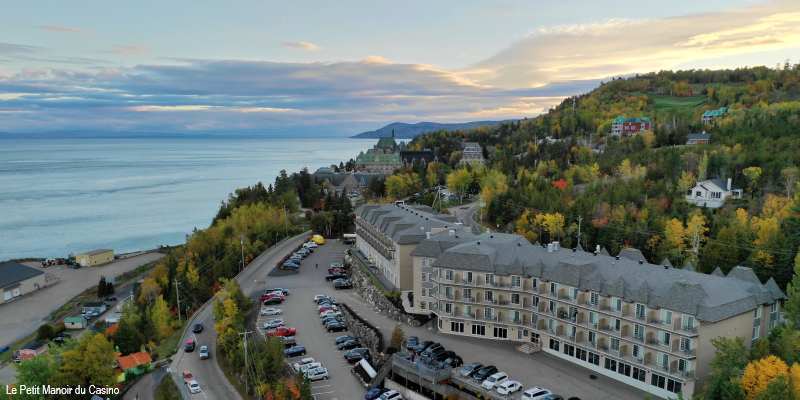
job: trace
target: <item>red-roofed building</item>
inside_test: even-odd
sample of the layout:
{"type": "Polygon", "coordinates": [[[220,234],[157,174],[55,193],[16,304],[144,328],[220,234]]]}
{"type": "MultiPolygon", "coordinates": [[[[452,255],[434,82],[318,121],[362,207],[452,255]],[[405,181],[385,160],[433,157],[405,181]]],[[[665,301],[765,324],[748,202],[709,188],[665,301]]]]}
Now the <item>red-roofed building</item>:
{"type": "Polygon", "coordinates": [[[41,342],[35,342],[20,349],[15,352],[15,361],[20,362],[26,359],[30,359],[39,355],[47,351],[48,347],[49,347],[47,343],[41,342]]]}
{"type": "Polygon", "coordinates": [[[134,353],[126,356],[117,358],[117,366],[113,369],[118,372],[117,379],[118,382],[122,382],[135,375],[139,375],[152,369],[152,360],[149,354],[144,351],[140,352],[134,353]]]}

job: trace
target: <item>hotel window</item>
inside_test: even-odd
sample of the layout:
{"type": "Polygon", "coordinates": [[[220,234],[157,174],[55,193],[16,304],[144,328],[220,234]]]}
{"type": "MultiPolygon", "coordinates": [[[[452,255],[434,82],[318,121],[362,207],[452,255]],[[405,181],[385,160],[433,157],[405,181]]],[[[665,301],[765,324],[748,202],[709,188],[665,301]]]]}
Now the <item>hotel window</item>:
{"type": "Polygon", "coordinates": [[[510,311],[510,319],[512,322],[519,323],[521,322],[521,315],[520,311],[510,311]]]}
{"type": "Polygon", "coordinates": [[[422,267],[426,267],[426,258],[423,257],[422,260],[422,267]]]}
{"type": "Polygon", "coordinates": [[[553,319],[550,319],[549,321],[549,325],[548,327],[550,331],[555,332],[557,328],[557,320],[553,319]]]}
{"type": "Polygon", "coordinates": [[[453,270],[445,270],[445,279],[448,280],[453,280],[454,272],[453,270]]]}
{"type": "Polygon", "coordinates": [[[426,304],[425,302],[421,302],[421,309],[424,310],[426,309],[426,304]]]}
{"type": "Polygon", "coordinates": [[[758,306],[755,311],[755,317],[756,319],[761,318],[761,306],[758,306]]]}
{"type": "Polygon", "coordinates": [[[508,337],[508,332],[507,328],[494,327],[493,332],[493,337],[498,338],[502,338],[504,339],[508,337]]]}
{"type": "Polygon", "coordinates": [[[776,313],[778,310],[778,303],[776,302],[771,305],[771,313],[776,313]]]}
{"type": "Polygon", "coordinates": [[[481,336],[485,336],[485,327],[484,325],[480,325],[472,324],[471,329],[473,335],[481,336]]]}
{"type": "Polygon", "coordinates": [[[596,366],[599,366],[600,360],[600,355],[592,352],[588,352],[588,362],[596,366]]]}
{"type": "Polygon", "coordinates": [[[624,364],[626,363],[619,362],[618,364],[618,368],[617,372],[622,375],[629,376],[631,375],[631,366],[628,364],[624,364]]]}
{"type": "Polygon", "coordinates": [[[619,351],[619,339],[613,338],[611,338],[609,342],[609,348],[614,351],[619,351]]]}
{"type": "Polygon", "coordinates": [[[685,330],[694,331],[694,317],[686,315],[682,315],[682,328],[685,330]]]}
{"type": "Polygon", "coordinates": [[[632,350],[632,356],[637,359],[642,359],[642,353],[641,346],[637,345],[633,345],[632,350]]]}
{"type": "Polygon", "coordinates": [[[759,327],[758,325],[753,327],[753,334],[752,339],[755,340],[759,338],[760,334],[760,325],[759,327]]]}
{"type": "Polygon", "coordinates": [[[473,273],[468,271],[464,273],[464,278],[465,282],[470,283],[474,282],[473,281],[473,273]]]}
{"type": "Polygon", "coordinates": [[[453,312],[453,304],[451,303],[445,303],[445,313],[452,314],[453,312]]]}
{"type": "Polygon", "coordinates": [[[639,367],[633,367],[632,372],[632,378],[638,380],[642,382],[646,382],[646,370],[638,368],[639,367]]]}
{"type": "Polygon", "coordinates": [[[421,291],[421,296],[423,297],[427,297],[426,294],[426,288],[422,288],[421,291]]]}
{"type": "Polygon", "coordinates": [[[606,357],[605,360],[604,367],[609,370],[614,371],[618,370],[617,369],[617,361],[613,359],[606,357]]]}
{"type": "Polygon", "coordinates": [[[596,326],[598,323],[598,314],[594,312],[589,312],[589,324],[594,325],[596,326]]]}
{"type": "Polygon", "coordinates": [[[591,331],[588,333],[588,337],[587,342],[594,344],[596,344],[597,343],[596,338],[596,332],[591,331]]]}
{"type": "Polygon", "coordinates": [[[642,304],[636,304],[636,317],[640,319],[645,319],[646,317],[646,306],[642,304]]]}
{"type": "Polygon", "coordinates": [[[513,304],[519,305],[520,303],[520,294],[518,293],[512,293],[510,296],[510,303],[513,304]]]}
{"type": "Polygon", "coordinates": [[[590,296],[590,304],[595,306],[599,304],[599,297],[598,293],[591,293],[590,296]]]}
{"type": "Polygon", "coordinates": [[[568,325],[567,330],[567,332],[568,336],[574,340],[576,335],[576,327],[572,325],[568,325]]]}
{"type": "Polygon", "coordinates": [[[534,278],[532,280],[532,288],[537,291],[539,283],[538,280],[539,279],[534,278]]]}
{"type": "Polygon", "coordinates": [[[682,391],[682,383],[678,381],[676,381],[672,379],[667,379],[667,385],[666,390],[673,393],[678,393],[682,391]]]}
{"type": "Polygon", "coordinates": [[[553,301],[549,301],[549,312],[555,314],[557,310],[558,304],[557,302],[553,301]]]}
{"type": "Polygon", "coordinates": [[[549,343],[549,347],[551,350],[555,350],[557,352],[559,351],[560,343],[559,341],[552,338],[551,337],[549,343]]]}
{"type": "Polygon", "coordinates": [[[619,332],[621,329],[621,320],[616,318],[611,318],[610,320],[611,326],[610,324],[610,329],[613,331],[619,332]]]}
{"type": "Polygon", "coordinates": [[[471,299],[472,289],[470,288],[464,288],[462,291],[462,297],[465,299],[471,299]]]}
{"type": "Polygon", "coordinates": [[[539,301],[540,303],[540,298],[537,296],[532,296],[531,302],[531,306],[534,308],[538,307],[539,301]]]}
{"type": "Polygon", "coordinates": [[[666,310],[662,310],[661,315],[661,323],[664,324],[671,325],[673,322],[673,315],[672,311],[666,310]]]}
{"type": "Polygon", "coordinates": [[[422,282],[426,282],[427,273],[426,275],[426,273],[422,273],[422,277],[421,278],[422,282]]]}
{"type": "Polygon", "coordinates": [[[433,302],[428,302],[428,308],[432,310],[433,308],[433,302]]]}
{"type": "Polygon", "coordinates": [[[558,283],[552,282],[550,284],[550,294],[556,296],[558,292],[558,283]]]}
{"type": "Polygon", "coordinates": [[[445,296],[448,298],[454,298],[454,291],[453,287],[447,286],[449,287],[445,287],[445,296]]]}
{"type": "Polygon", "coordinates": [[[634,337],[643,340],[644,338],[645,331],[645,327],[643,325],[635,324],[634,325],[634,337]]]}
{"type": "Polygon", "coordinates": [[[433,273],[428,273],[428,279],[429,281],[433,281],[433,273]]]}
{"type": "Polygon", "coordinates": [[[689,338],[680,338],[680,350],[683,351],[690,351],[692,348],[692,340],[689,338]]]}
{"type": "Polygon", "coordinates": [[[663,345],[668,346],[670,345],[671,334],[667,332],[661,331],[659,331],[659,343],[663,345]]]}
{"type": "Polygon", "coordinates": [[[669,368],[669,356],[670,355],[659,352],[657,354],[657,364],[661,367],[666,369],[669,368]]]}
{"type": "Polygon", "coordinates": [[[462,333],[464,332],[464,324],[460,322],[451,322],[451,332],[462,333]]]}
{"type": "Polygon", "coordinates": [[[494,274],[487,274],[489,273],[485,274],[485,284],[490,285],[494,285],[495,281],[494,276],[494,274]]]}
{"type": "Polygon", "coordinates": [[[663,376],[653,373],[651,375],[651,385],[663,389],[665,389],[666,385],[666,378],[663,376]]]}
{"type": "Polygon", "coordinates": [[[489,302],[494,302],[493,291],[489,290],[485,290],[487,291],[484,291],[484,301],[489,302]]]}
{"type": "Polygon", "coordinates": [[[531,324],[534,326],[538,326],[538,316],[537,314],[531,313],[531,324]]]}
{"type": "Polygon", "coordinates": [[[571,300],[576,300],[578,296],[578,289],[576,288],[570,288],[570,294],[569,296],[571,300]]]}
{"type": "Polygon", "coordinates": [[[678,370],[682,372],[689,372],[691,369],[691,362],[687,360],[679,359],[678,362],[678,370]]]}
{"type": "Polygon", "coordinates": [[[428,258],[428,264],[431,268],[433,265],[432,265],[434,261],[432,258],[428,258]]]}
{"type": "Polygon", "coordinates": [[[520,287],[521,285],[521,278],[518,276],[512,276],[511,279],[511,286],[514,287],[520,287]]]}
{"type": "Polygon", "coordinates": [[[622,300],[618,298],[612,298],[612,302],[611,309],[614,311],[621,312],[622,306],[622,300]]]}
{"type": "Polygon", "coordinates": [[[465,307],[465,314],[469,316],[473,316],[472,306],[470,305],[466,306],[465,307]]]}
{"type": "Polygon", "coordinates": [[[487,319],[493,319],[494,317],[494,312],[493,308],[486,307],[488,308],[484,308],[484,317],[487,319]]]}

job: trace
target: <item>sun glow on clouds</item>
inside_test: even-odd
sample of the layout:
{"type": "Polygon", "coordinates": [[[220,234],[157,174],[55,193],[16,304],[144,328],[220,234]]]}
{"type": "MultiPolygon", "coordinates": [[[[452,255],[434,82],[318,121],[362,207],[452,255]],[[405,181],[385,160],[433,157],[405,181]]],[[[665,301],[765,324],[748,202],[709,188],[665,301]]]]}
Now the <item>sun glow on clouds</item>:
{"type": "Polygon", "coordinates": [[[321,47],[311,43],[303,42],[281,42],[280,46],[287,49],[300,50],[313,51],[322,49],[321,47]]]}

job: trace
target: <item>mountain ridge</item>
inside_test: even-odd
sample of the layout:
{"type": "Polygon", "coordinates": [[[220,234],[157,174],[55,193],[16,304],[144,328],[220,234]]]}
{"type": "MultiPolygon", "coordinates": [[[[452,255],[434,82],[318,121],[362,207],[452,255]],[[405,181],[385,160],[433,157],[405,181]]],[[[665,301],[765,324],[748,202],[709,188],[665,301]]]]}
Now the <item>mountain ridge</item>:
{"type": "Polygon", "coordinates": [[[509,120],[493,121],[476,121],[461,123],[445,123],[421,122],[414,124],[395,122],[373,131],[364,132],[350,137],[351,138],[378,138],[392,135],[394,129],[396,138],[407,139],[412,139],[419,135],[443,129],[447,130],[470,129],[476,128],[480,126],[493,126],[505,122],[518,121],[514,119],[509,120]]]}

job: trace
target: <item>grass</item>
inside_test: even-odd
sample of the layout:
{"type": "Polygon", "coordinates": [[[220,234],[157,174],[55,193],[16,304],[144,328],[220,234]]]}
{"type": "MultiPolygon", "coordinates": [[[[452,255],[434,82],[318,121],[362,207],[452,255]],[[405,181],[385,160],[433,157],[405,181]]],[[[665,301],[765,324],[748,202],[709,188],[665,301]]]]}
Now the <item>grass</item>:
{"type": "Polygon", "coordinates": [[[0,361],[7,361],[12,358],[15,351],[20,349],[26,344],[34,339],[38,332],[34,332],[29,335],[10,345],[9,350],[0,355],[0,361]]]}
{"type": "Polygon", "coordinates": [[[161,343],[162,344],[157,345],[155,350],[158,355],[158,359],[162,359],[170,357],[180,344],[181,337],[183,333],[183,329],[184,323],[181,328],[176,330],[173,334],[161,343]]]}
{"type": "Polygon", "coordinates": [[[178,400],[182,399],[182,396],[180,390],[175,383],[171,376],[165,376],[159,385],[156,390],[155,399],[158,400],[178,400]]]}
{"type": "Polygon", "coordinates": [[[648,94],[654,101],[656,111],[676,107],[679,109],[684,109],[691,108],[708,101],[707,96],[676,97],[665,95],[648,94]]]}
{"type": "Polygon", "coordinates": [[[118,276],[117,279],[118,282],[123,283],[150,268],[154,266],[156,262],[152,262],[145,264],[138,267],[133,270],[124,273],[118,276]]]}

